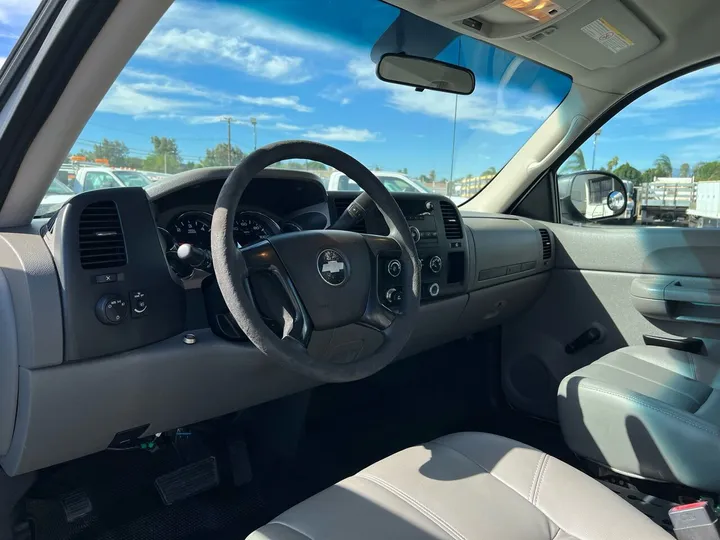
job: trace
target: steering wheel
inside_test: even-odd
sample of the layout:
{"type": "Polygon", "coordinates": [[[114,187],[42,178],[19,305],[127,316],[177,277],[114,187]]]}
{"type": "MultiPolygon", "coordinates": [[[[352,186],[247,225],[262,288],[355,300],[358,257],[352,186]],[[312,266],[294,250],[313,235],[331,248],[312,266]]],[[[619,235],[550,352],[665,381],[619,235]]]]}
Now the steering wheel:
{"type": "MultiPolygon", "coordinates": [[[[326,382],[344,382],[364,378],[380,370],[396,358],[410,338],[419,312],[421,273],[420,263],[408,225],[397,203],[377,177],[354,158],[331,146],[307,141],[285,141],[262,147],[248,155],[230,174],[219,193],[212,220],[211,235],[212,256],[217,282],[230,313],[251,342],[271,359],[306,376],[326,382]],[[371,198],[384,217],[391,231],[387,237],[334,229],[304,231],[280,235],[240,249],[233,239],[233,224],[236,211],[243,193],[255,176],[270,165],[286,159],[309,159],[329,165],[354,179],[366,193],[357,199],[365,204],[353,204],[347,211],[351,214],[361,211],[371,198]],[[402,299],[397,309],[389,310],[380,300],[379,280],[381,259],[399,258],[402,264],[402,299]],[[280,335],[272,330],[265,322],[269,310],[283,323],[280,335]]],[[[278,193],[277,197],[291,197],[292,193],[278,193]]]]}

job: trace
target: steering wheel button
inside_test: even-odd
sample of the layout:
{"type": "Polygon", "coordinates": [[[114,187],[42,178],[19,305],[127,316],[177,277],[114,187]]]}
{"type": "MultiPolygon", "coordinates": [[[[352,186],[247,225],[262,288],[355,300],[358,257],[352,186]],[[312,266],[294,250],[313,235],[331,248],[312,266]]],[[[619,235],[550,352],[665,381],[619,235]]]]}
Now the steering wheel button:
{"type": "Polygon", "coordinates": [[[402,265],[400,261],[396,259],[394,259],[389,262],[387,266],[387,270],[388,274],[392,277],[398,277],[402,270],[402,265]]]}

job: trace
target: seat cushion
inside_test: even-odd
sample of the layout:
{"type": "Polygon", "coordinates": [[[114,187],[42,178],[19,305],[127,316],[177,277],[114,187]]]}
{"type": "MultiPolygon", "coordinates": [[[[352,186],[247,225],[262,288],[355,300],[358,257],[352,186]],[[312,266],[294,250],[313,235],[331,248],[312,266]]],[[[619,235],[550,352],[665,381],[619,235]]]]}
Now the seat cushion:
{"type": "Polygon", "coordinates": [[[402,451],[375,464],[298,505],[249,536],[250,540],[401,539],[437,539],[470,540],[477,539],[530,540],[671,539],[669,535],[615,494],[581,472],[552,457],[526,445],[498,436],[480,433],[459,433],[402,451]]]}
{"type": "Polygon", "coordinates": [[[562,381],[559,389],[558,410],[563,433],[570,448],[580,455],[624,474],[647,479],[676,483],[714,492],[720,492],[720,394],[718,379],[720,365],[707,357],[659,347],[639,346],[620,349],[571,374],[562,381]]]}

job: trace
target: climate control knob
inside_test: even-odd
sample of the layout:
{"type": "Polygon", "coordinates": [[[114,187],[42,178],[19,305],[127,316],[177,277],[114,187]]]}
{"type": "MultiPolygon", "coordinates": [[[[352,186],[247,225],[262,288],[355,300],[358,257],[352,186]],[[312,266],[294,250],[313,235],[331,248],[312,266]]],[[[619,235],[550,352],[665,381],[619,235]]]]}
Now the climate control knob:
{"type": "Polygon", "coordinates": [[[116,325],[122,323],[128,316],[128,303],[126,299],[118,295],[109,294],[104,296],[97,302],[95,310],[98,320],[102,323],[108,325],[116,325]]]}
{"type": "Polygon", "coordinates": [[[428,265],[431,271],[436,274],[440,272],[442,270],[443,262],[441,258],[441,257],[436,255],[431,258],[428,265]]]}
{"type": "Polygon", "coordinates": [[[415,243],[418,243],[421,237],[420,231],[419,231],[417,227],[411,226],[410,229],[411,234],[412,238],[415,243]]]}
{"type": "Polygon", "coordinates": [[[388,263],[387,267],[387,271],[390,276],[394,278],[398,277],[402,270],[402,265],[400,261],[395,258],[388,263]]]}

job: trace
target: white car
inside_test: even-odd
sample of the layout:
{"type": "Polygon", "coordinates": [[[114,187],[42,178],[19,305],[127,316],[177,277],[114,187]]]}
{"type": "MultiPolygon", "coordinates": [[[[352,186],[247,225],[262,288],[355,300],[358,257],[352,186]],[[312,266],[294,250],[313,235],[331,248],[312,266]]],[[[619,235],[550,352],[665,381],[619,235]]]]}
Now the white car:
{"type": "Polygon", "coordinates": [[[75,195],[73,191],[59,180],[58,178],[54,178],[41,203],[37,211],[37,215],[44,216],[52,213],[61,207],[64,203],[75,195]]]}
{"type": "Polygon", "coordinates": [[[72,190],[77,193],[107,188],[132,187],[145,187],[150,185],[150,180],[144,175],[138,171],[122,169],[115,169],[104,167],[99,167],[95,168],[83,168],[78,171],[72,185],[72,190]]]}
{"type": "MultiPolygon", "coordinates": [[[[428,189],[419,183],[411,179],[404,174],[395,172],[375,171],[374,173],[381,181],[388,191],[395,192],[430,193],[428,189]]],[[[363,191],[356,182],[340,172],[333,172],[329,179],[327,186],[327,191],[363,191]]],[[[464,203],[467,199],[463,197],[457,197],[453,196],[449,198],[458,205],[464,203]]]]}

